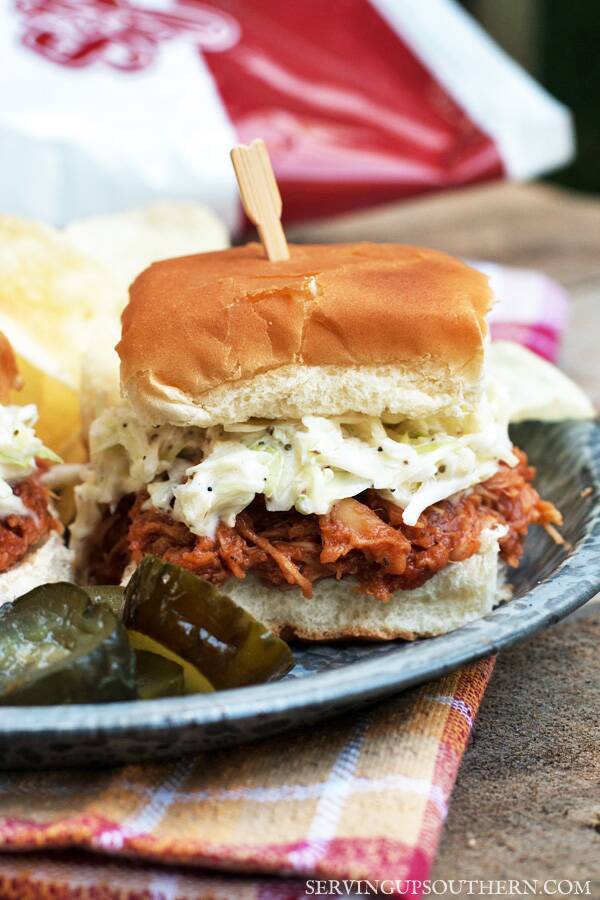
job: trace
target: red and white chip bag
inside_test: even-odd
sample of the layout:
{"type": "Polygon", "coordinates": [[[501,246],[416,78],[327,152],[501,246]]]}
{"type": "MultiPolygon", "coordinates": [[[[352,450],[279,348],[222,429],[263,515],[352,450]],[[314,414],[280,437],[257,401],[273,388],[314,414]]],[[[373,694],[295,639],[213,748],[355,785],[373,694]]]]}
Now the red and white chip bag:
{"type": "Polygon", "coordinates": [[[73,218],[135,206],[163,196],[206,201],[234,228],[241,218],[228,152],[233,144],[260,136],[266,139],[284,200],[284,217],[289,221],[324,216],[444,188],[500,177],[529,178],[568,161],[574,144],[569,113],[514,64],[452,0],[305,0],[285,3],[277,0],[0,0],[0,81],[3,85],[0,124],[3,151],[0,184],[3,211],[63,223],[73,218]]]}

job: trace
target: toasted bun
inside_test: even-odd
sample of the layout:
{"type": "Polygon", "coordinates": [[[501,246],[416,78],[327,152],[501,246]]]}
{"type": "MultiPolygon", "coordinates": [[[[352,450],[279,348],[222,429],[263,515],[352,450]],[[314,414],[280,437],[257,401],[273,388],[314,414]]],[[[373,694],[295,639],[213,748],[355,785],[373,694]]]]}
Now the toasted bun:
{"type": "Polygon", "coordinates": [[[41,584],[73,580],[73,552],[65,546],[61,537],[56,532],[52,532],[45,542],[29,552],[22,561],[0,575],[0,604],[13,600],[41,584]]]}
{"type": "Polygon", "coordinates": [[[122,338],[117,348],[121,359],[121,386],[140,417],[149,422],[204,426],[253,418],[297,418],[307,414],[335,415],[350,411],[386,416],[421,416],[473,405],[480,395],[486,328],[485,317],[493,299],[485,275],[440,252],[401,245],[364,243],[341,245],[290,245],[291,260],[275,263],[266,261],[258,244],[155,263],[138,277],[130,289],[130,301],[124,312],[122,338]]]}

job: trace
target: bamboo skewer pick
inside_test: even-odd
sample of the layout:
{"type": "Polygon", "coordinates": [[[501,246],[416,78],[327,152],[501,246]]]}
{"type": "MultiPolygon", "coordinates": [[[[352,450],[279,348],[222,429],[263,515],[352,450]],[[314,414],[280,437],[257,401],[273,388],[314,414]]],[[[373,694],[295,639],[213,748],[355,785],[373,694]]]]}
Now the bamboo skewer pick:
{"type": "Polygon", "coordinates": [[[289,250],[281,222],[282,203],[280,193],[275,178],[266,146],[262,139],[256,139],[249,145],[239,145],[231,150],[231,157],[238,184],[243,207],[248,217],[255,225],[267,256],[270,261],[286,260],[290,258],[289,250]]]}

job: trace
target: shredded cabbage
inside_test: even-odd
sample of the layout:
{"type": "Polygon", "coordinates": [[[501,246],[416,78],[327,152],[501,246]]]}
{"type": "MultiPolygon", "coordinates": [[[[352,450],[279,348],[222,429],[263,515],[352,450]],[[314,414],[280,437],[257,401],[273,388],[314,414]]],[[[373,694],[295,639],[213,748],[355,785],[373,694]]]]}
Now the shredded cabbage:
{"type": "Polygon", "coordinates": [[[35,433],[34,426],[37,419],[37,411],[35,406],[30,404],[25,406],[11,405],[0,405],[0,519],[12,514],[27,515],[29,511],[20,498],[13,491],[12,484],[30,475],[36,468],[36,458],[40,458],[60,462],[60,458],[45,446],[35,433]]]}
{"type": "Polygon", "coordinates": [[[379,418],[356,415],[332,418],[306,415],[301,421],[249,422],[204,430],[171,426],[149,427],[139,423],[126,403],[104,412],[94,424],[90,433],[91,463],[84,483],[77,489],[78,514],[74,528],[75,538],[84,537],[99,519],[99,503],[114,507],[122,495],[147,489],[151,506],[167,511],[197,534],[213,536],[219,521],[232,526],[238,514],[259,494],[264,495],[267,508],[275,512],[295,508],[302,514],[326,514],[336,501],[373,488],[403,509],[403,521],[414,526],[424,508],[491,477],[501,461],[513,466],[516,462],[500,404],[490,387],[477,412],[458,419],[385,423],[379,418]]]}

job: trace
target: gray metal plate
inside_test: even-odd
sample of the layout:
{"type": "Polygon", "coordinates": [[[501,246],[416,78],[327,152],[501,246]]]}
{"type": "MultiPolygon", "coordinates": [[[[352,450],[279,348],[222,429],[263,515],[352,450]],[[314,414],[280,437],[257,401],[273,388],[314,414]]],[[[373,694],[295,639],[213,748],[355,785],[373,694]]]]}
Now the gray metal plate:
{"type": "Polygon", "coordinates": [[[538,467],[537,485],[542,496],[555,502],[566,518],[563,533],[571,548],[568,553],[549,539],[542,529],[532,529],[523,563],[513,575],[514,598],[484,618],[442,637],[410,643],[319,645],[296,649],[297,666],[282,682],[204,695],[140,702],[62,707],[3,708],[0,712],[0,768],[30,768],[113,763],[170,757],[247,741],[327,718],[447,673],[465,663],[483,658],[561,619],[600,590],[600,425],[589,422],[552,424],[527,423],[514,429],[514,442],[526,450],[532,463],[538,467]],[[593,494],[582,500],[581,490],[591,485],[593,494]]]}

